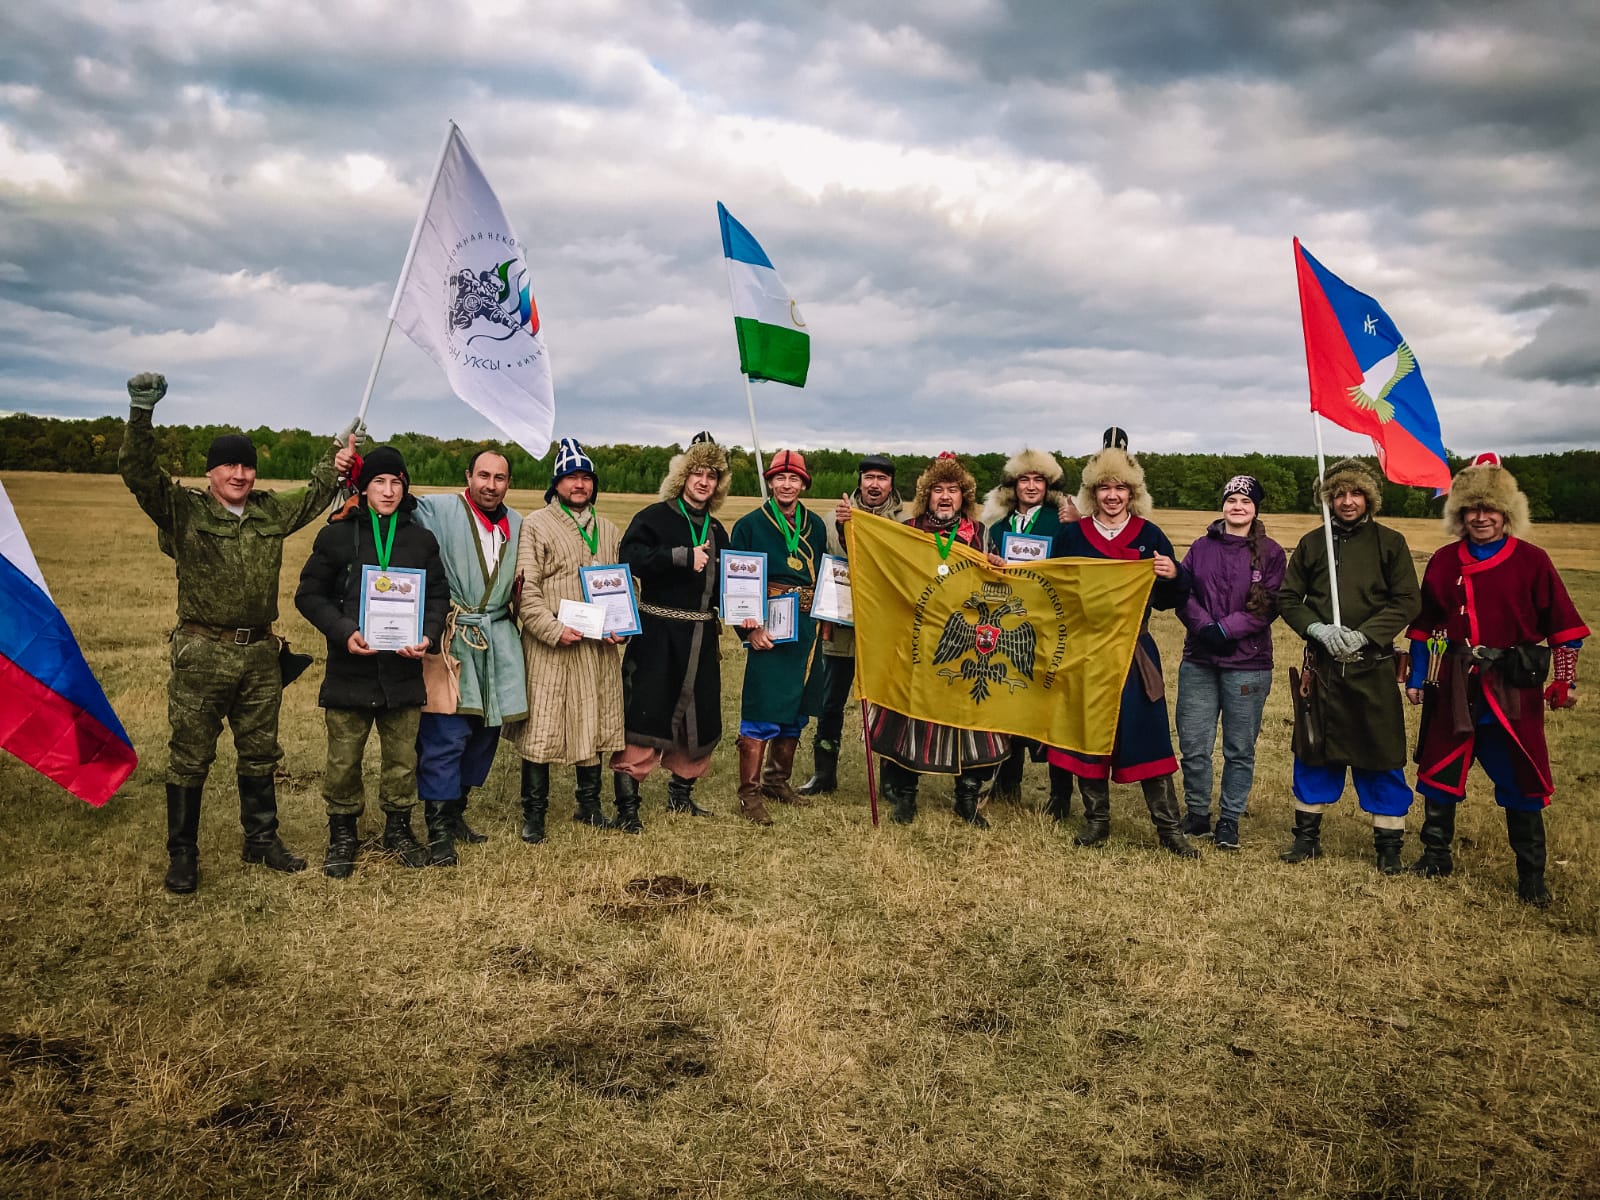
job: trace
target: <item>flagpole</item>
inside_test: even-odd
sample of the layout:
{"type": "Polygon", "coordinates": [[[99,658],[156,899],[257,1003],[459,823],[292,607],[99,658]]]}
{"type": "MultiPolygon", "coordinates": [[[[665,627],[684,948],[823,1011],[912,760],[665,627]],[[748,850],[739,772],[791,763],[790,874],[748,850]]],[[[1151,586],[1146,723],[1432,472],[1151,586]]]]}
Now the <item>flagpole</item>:
{"type": "Polygon", "coordinates": [[[1317,413],[1313,409],[1312,414],[1315,435],[1318,471],[1317,478],[1322,510],[1327,555],[1333,624],[1342,625],[1337,575],[1337,570],[1332,528],[1331,514],[1325,488],[1321,485],[1326,473],[1321,426],[1317,413]]]}
{"type": "Polygon", "coordinates": [[[450,144],[458,129],[453,119],[447,119],[447,131],[436,162],[423,204],[415,225],[388,311],[383,336],[367,380],[357,417],[357,423],[363,422],[368,409],[380,368],[394,324],[405,283],[413,263],[426,217],[436,192],[450,144]]]}
{"type": "Polygon", "coordinates": [[[764,503],[768,497],[757,431],[756,417],[750,380],[747,374],[744,378],[757,473],[758,482],[762,499],[764,503]]]}

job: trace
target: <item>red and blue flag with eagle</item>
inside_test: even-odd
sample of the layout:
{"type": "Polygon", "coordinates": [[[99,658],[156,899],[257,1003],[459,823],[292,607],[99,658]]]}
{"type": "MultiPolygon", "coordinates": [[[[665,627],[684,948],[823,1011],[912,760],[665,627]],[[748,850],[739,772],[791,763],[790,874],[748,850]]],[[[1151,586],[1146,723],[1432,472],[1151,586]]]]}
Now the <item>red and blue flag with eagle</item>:
{"type": "Polygon", "coordinates": [[[1339,426],[1371,437],[1386,477],[1397,483],[1448,490],[1452,478],[1442,441],[1438,416],[1415,355],[1379,303],[1332,274],[1294,239],[1294,247],[1310,387],[1310,408],[1339,426]]]}

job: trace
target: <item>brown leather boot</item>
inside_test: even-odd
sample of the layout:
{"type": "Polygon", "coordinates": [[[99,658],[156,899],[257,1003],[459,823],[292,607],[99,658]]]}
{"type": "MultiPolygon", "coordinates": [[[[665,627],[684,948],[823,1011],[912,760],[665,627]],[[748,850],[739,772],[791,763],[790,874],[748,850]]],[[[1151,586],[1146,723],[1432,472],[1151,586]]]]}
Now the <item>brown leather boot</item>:
{"type": "Polygon", "coordinates": [[[763,758],[768,744],[762,741],[741,736],[736,739],[739,763],[739,782],[738,793],[741,815],[756,825],[768,826],[773,823],[765,808],[762,781],[763,758]]]}
{"type": "Polygon", "coordinates": [[[798,738],[777,738],[768,743],[765,768],[762,777],[763,789],[767,797],[781,803],[804,807],[809,807],[813,801],[794,790],[790,783],[794,760],[798,745],[798,738]]]}

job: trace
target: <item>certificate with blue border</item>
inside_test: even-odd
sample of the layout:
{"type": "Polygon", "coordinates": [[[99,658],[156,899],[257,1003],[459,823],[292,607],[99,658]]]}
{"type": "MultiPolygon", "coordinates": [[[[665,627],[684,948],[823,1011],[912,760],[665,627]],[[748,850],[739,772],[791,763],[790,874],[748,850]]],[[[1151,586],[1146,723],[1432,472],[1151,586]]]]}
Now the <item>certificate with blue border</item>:
{"type": "Polygon", "coordinates": [[[362,569],[359,620],[361,636],[371,649],[393,651],[420,644],[422,640],[426,571],[418,569],[392,567],[386,568],[365,563],[362,569]]]}
{"type": "Polygon", "coordinates": [[[603,632],[608,635],[623,637],[636,635],[642,632],[632,578],[628,566],[619,564],[580,566],[580,579],[585,602],[603,607],[607,612],[603,632]]]}
{"type": "Polygon", "coordinates": [[[798,640],[799,597],[797,593],[791,592],[769,599],[766,626],[767,633],[774,644],[792,643],[798,640]]]}
{"type": "Polygon", "coordinates": [[[1050,557],[1052,542],[1051,537],[1007,532],[1002,534],[1001,543],[1001,558],[1008,563],[1032,563],[1042,561],[1050,557]]]}
{"type": "Polygon", "coordinates": [[[753,618],[761,625],[766,625],[767,591],[767,554],[757,551],[736,551],[724,549],[719,555],[721,619],[728,625],[738,627],[744,620],[753,618]]]}

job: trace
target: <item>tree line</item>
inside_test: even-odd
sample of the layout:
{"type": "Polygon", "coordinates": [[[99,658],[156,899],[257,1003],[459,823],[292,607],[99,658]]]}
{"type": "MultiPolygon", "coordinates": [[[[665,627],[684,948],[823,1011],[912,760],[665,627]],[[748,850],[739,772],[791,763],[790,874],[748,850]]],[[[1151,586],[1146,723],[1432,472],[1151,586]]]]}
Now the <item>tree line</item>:
{"type": "MultiPolygon", "coordinates": [[[[1317,509],[1315,457],[1283,454],[1169,454],[1139,453],[1151,496],[1158,507],[1203,510],[1217,508],[1221,486],[1235,473],[1256,476],[1266,491],[1265,512],[1309,512],[1317,509]]],[[[0,417],[0,469],[115,474],[125,421],[118,417],[69,420],[23,414],[0,417]]],[[[1505,464],[1517,478],[1537,521],[1600,522],[1600,450],[1573,450],[1560,453],[1506,457],[1505,464]]],[[[548,482],[556,448],[537,458],[515,445],[405,433],[388,440],[404,455],[413,483],[446,486],[462,482],[464,467],[476,450],[492,449],[508,457],[515,487],[540,489],[548,482]]],[[[585,445],[596,466],[603,490],[653,494],[680,446],[585,445]]],[[[276,430],[263,426],[245,432],[257,446],[261,478],[288,480],[306,478],[327,445],[326,437],[298,429],[276,430]]],[[[155,429],[159,464],[174,475],[203,475],[206,451],[215,435],[234,430],[227,426],[158,425],[155,429]]],[[[813,477],[811,496],[833,497],[854,489],[861,451],[801,448],[813,477]]],[[[1415,517],[1436,516],[1441,505],[1430,490],[1386,483],[1383,508],[1389,515],[1415,517]]],[[[998,482],[1008,453],[992,452],[960,456],[979,482],[980,494],[998,482]]],[[[735,495],[757,495],[756,466],[749,450],[729,450],[735,495]]],[[[908,497],[928,455],[892,455],[901,492],[908,497]]],[[[1076,492],[1084,455],[1055,452],[1065,471],[1063,490],[1076,492]]],[[[1469,460],[1451,456],[1452,471],[1469,460]]]]}

